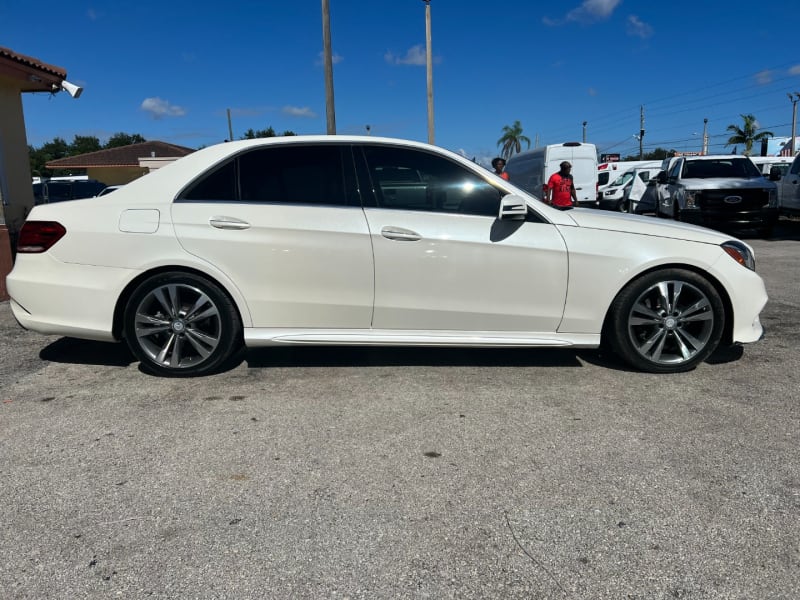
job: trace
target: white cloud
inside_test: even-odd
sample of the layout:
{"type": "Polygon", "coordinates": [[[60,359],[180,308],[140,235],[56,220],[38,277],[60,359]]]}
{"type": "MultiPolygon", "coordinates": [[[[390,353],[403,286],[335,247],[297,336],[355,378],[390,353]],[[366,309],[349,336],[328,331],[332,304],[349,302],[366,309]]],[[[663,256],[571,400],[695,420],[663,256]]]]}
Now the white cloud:
{"type": "MultiPolygon", "coordinates": [[[[324,66],[324,53],[321,51],[318,55],[318,57],[314,64],[317,66],[324,66]]],[[[344,60],[342,56],[335,53],[333,53],[331,58],[334,65],[338,64],[344,60]]]]}
{"type": "Polygon", "coordinates": [[[157,97],[150,98],[146,98],[142,103],[140,109],[146,112],[149,112],[154,119],[160,119],[167,116],[173,117],[174,116],[180,117],[185,115],[187,111],[182,107],[171,104],[167,101],[157,97]]]}
{"type": "Polygon", "coordinates": [[[789,74],[794,75],[800,75],[800,64],[794,66],[789,69],[789,74]]]}
{"type": "Polygon", "coordinates": [[[608,18],[620,2],[620,0],[584,0],[580,6],[570,11],[566,16],[566,21],[572,21],[589,22],[608,18]]]}
{"type": "Polygon", "coordinates": [[[627,23],[626,27],[628,35],[639,37],[643,39],[647,39],[653,35],[653,29],[649,24],[642,22],[636,15],[630,15],[627,19],[627,23]]]}
{"type": "Polygon", "coordinates": [[[95,21],[99,18],[97,13],[93,8],[89,8],[87,11],[87,16],[91,21],[95,21]]]}
{"type": "Polygon", "coordinates": [[[421,43],[412,47],[407,51],[405,56],[398,56],[389,51],[388,50],[384,57],[387,63],[398,65],[403,65],[426,66],[426,52],[425,48],[421,43]]]}
{"type": "Polygon", "coordinates": [[[305,118],[315,118],[318,116],[308,107],[302,107],[284,106],[281,112],[286,115],[294,117],[305,118]]]}
{"type": "Polygon", "coordinates": [[[764,70],[755,74],[755,78],[757,83],[761,85],[765,85],[771,83],[773,80],[772,71],[768,70],[764,70]]]}

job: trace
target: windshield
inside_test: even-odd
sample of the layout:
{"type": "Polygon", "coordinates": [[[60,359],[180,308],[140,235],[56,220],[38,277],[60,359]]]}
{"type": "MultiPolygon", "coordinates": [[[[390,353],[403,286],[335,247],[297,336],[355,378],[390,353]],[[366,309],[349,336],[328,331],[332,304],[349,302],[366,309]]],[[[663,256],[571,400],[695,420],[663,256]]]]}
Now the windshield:
{"type": "Polygon", "coordinates": [[[755,165],[749,158],[740,157],[689,161],[684,162],[682,178],[750,178],[763,176],[755,165]]]}
{"type": "Polygon", "coordinates": [[[621,175],[616,179],[612,183],[609,187],[615,187],[622,186],[629,182],[633,177],[633,171],[628,171],[621,175]]]}

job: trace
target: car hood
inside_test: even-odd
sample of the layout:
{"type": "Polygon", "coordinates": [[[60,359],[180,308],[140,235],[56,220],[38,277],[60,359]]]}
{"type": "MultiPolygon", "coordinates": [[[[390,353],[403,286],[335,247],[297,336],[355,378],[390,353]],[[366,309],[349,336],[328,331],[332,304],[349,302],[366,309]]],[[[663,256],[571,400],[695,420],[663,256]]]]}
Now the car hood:
{"type": "Polygon", "coordinates": [[[602,211],[595,209],[573,209],[567,213],[579,227],[613,231],[619,231],[637,234],[684,240],[718,245],[734,238],[717,231],[694,225],[668,220],[656,219],[655,217],[615,213],[602,211]]]}

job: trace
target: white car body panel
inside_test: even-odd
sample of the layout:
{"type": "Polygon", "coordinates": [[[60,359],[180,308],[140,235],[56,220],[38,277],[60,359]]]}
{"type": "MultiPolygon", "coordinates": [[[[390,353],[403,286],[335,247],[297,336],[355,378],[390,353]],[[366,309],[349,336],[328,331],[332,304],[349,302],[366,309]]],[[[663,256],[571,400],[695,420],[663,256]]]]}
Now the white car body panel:
{"type": "Polygon", "coordinates": [[[505,222],[513,233],[491,242],[494,219],[488,217],[374,209],[366,209],[366,213],[372,235],[376,274],[374,328],[381,329],[476,330],[554,332],[562,317],[567,281],[567,257],[565,244],[554,225],[509,221],[505,222]],[[390,233],[395,227],[419,234],[418,241],[393,240],[390,233]]]}
{"type": "Polygon", "coordinates": [[[240,203],[221,203],[177,202],[171,206],[175,230],[181,244],[189,253],[205,258],[234,282],[246,301],[255,327],[301,327],[370,328],[373,305],[374,275],[370,237],[363,211],[358,208],[319,206],[287,206],[240,203]],[[222,221],[226,219],[246,224],[246,228],[225,229],[211,226],[210,220],[222,221]]]}

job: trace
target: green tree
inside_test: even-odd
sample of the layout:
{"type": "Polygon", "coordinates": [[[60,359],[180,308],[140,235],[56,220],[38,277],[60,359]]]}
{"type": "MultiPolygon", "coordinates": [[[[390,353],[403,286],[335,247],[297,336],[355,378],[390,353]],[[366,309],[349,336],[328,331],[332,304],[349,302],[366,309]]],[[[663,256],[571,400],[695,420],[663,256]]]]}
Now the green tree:
{"type": "Polygon", "coordinates": [[[111,136],[103,148],[106,149],[126,146],[147,141],[144,137],[139,134],[128,134],[123,132],[119,132],[111,136]]]}
{"type": "Polygon", "coordinates": [[[29,146],[29,160],[32,174],[35,176],[49,177],[52,172],[45,167],[47,162],[65,157],[69,155],[69,147],[66,141],[62,138],[56,137],[50,142],[45,143],[39,149],[29,146]]]}
{"type": "Polygon", "coordinates": [[[773,137],[773,133],[769,131],[764,131],[758,132],[759,128],[755,116],[751,114],[742,114],[743,124],[743,128],[733,124],[728,126],[727,130],[733,134],[728,140],[725,146],[744,144],[745,148],[744,155],[750,156],[753,143],[766,138],[773,137]]]}
{"type": "Polygon", "coordinates": [[[521,144],[525,142],[530,149],[530,139],[522,134],[523,131],[520,120],[516,120],[511,127],[507,125],[502,128],[503,136],[497,141],[497,145],[501,146],[501,156],[506,159],[510,158],[513,154],[521,152],[521,144]]]}
{"type": "Polygon", "coordinates": [[[102,148],[98,138],[94,136],[83,136],[75,135],[73,140],[68,149],[68,154],[72,156],[84,154],[101,150],[102,148]]]}

